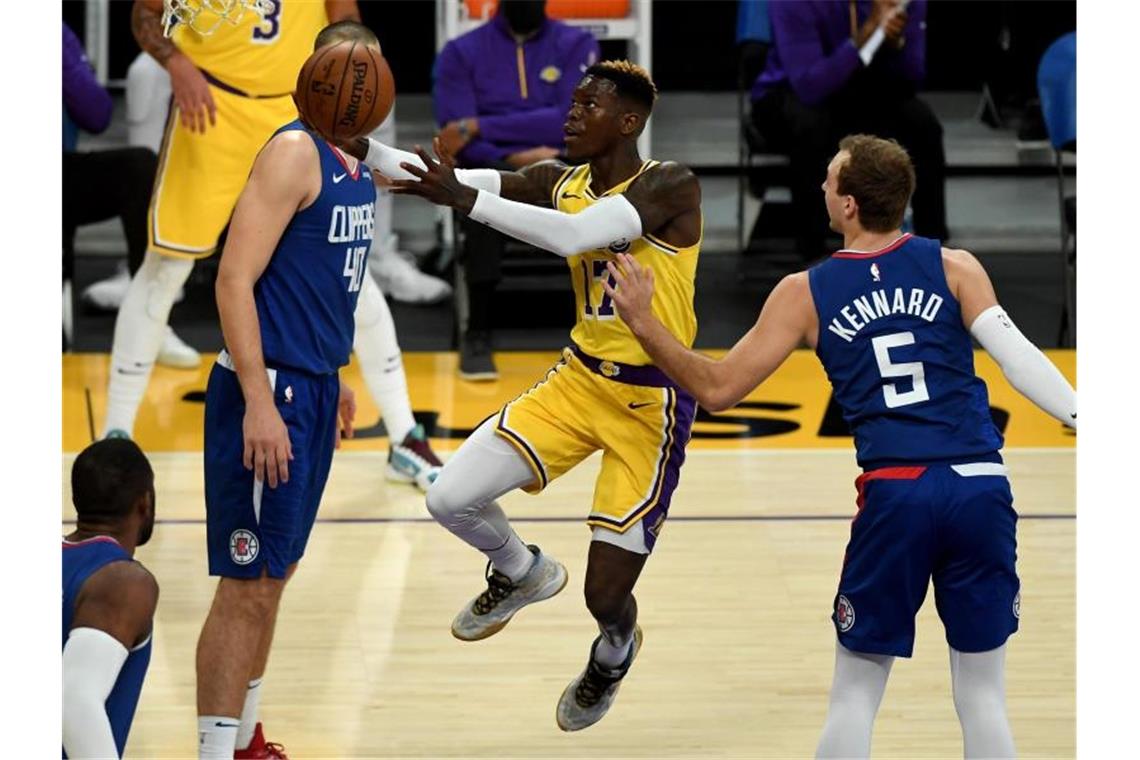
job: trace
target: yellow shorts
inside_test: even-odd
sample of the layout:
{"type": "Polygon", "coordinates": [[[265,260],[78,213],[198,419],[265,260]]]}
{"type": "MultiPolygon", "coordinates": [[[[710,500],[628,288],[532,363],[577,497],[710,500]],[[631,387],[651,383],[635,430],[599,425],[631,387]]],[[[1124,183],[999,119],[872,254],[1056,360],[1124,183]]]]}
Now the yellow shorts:
{"type": "Polygon", "coordinates": [[[218,237],[228,222],[257,154],[276,129],[298,117],[290,95],[268,98],[250,98],[210,85],[216,108],[216,122],[203,133],[192,132],[181,124],[179,108],[173,104],[167,124],[148,216],[148,245],[159,253],[186,258],[204,258],[214,253],[218,237]]]}
{"type": "Polygon", "coordinates": [[[593,503],[587,524],[623,533],[640,521],[645,533],[645,545],[651,549],[664,523],[673,491],[677,486],[696,408],[695,400],[654,367],[638,367],[597,360],[576,350],[565,349],[562,360],[538,384],[505,406],[498,415],[495,432],[513,445],[533,469],[536,480],[524,489],[535,494],[596,450],[603,450],[601,470],[596,483],[593,503]]]}

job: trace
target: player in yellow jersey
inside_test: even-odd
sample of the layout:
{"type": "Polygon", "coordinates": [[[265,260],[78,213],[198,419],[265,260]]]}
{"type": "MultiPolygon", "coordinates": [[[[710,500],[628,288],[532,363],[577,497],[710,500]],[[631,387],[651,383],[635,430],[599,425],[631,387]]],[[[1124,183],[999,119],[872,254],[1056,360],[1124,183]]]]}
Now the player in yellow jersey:
{"type": "MultiPolygon", "coordinates": [[[[104,435],[129,436],[156,357],[165,337],[170,309],[196,260],[212,255],[257,153],[275,129],[297,117],[292,98],[297,73],[311,51],[318,32],[332,20],[360,19],[355,0],[274,0],[273,11],[263,18],[247,9],[236,25],[222,20],[207,37],[178,24],[168,39],[163,33],[163,0],[135,0],[132,10],[132,31],[139,46],[170,74],[172,103],[162,143],[148,217],[148,252],[123,298],[115,324],[104,435]]],[[[218,18],[203,6],[195,27],[207,30],[218,18]]],[[[187,5],[203,4],[201,0],[186,0],[187,5]]]]}
{"type": "Polygon", "coordinates": [[[565,566],[519,539],[495,499],[517,487],[535,494],[599,448],[604,454],[587,523],[593,528],[585,582],[586,603],[601,632],[592,645],[587,667],[564,691],[555,715],[562,730],[580,730],[598,721],[608,709],[642,641],[632,589],[663,526],[689,438],[696,402],[652,364],[603,291],[607,262],[623,251],[654,272],[658,286],[652,309],[682,343],[691,345],[697,328],[692,295],[702,229],[700,185],[693,173],[682,165],[642,160],[636,145],[657,94],[647,71],[626,61],[607,61],[590,67],[576,89],[565,124],[567,157],[579,166],[549,160],[515,172],[455,169],[437,140],[438,164],[420,150],[418,157],[371,140],[345,147],[394,180],[395,192],[414,194],[454,208],[503,232],[566,257],[576,296],[576,322],[561,361],[539,382],[481,425],[451,458],[427,494],[427,507],[438,522],[490,558],[487,589],[462,609],[452,624],[453,635],[464,640],[479,640],[499,631],[522,606],[556,595],[568,581],[565,566]]]}

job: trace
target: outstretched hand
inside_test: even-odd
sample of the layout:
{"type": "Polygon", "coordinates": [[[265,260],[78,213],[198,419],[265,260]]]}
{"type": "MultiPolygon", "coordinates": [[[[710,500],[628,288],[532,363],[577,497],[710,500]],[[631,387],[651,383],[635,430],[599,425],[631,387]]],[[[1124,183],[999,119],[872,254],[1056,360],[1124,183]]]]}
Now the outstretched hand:
{"type": "Polygon", "coordinates": [[[652,299],[654,291],[654,282],[652,270],[640,266],[632,255],[626,254],[618,254],[615,261],[607,262],[610,278],[603,280],[602,285],[606,293],[612,300],[622,320],[636,333],[648,320],[652,319],[652,299]]]}
{"type": "Polygon", "coordinates": [[[450,206],[465,214],[469,213],[474,205],[478,191],[460,182],[455,175],[455,163],[454,158],[437,136],[432,142],[438,160],[434,160],[419,146],[415,146],[415,151],[427,168],[426,170],[406,162],[401,163],[401,168],[416,177],[416,180],[397,180],[392,182],[391,193],[416,195],[438,205],[450,206]]]}

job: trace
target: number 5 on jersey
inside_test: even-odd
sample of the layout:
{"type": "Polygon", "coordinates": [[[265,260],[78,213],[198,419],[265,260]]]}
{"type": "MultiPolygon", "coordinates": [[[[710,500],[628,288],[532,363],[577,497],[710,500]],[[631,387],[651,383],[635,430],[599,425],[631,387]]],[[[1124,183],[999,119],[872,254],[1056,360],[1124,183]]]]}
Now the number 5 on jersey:
{"type": "Polygon", "coordinates": [[[910,331],[878,336],[872,339],[872,345],[881,376],[885,378],[910,377],[912,382],[912,390],[900,392],[895,383],[885,383],[883,387],[884,400],[887,408],[896,408],[919,403],[929,400],[929,395],[926,387],[924,365],[920,362],[893,363],[890,358],[889,349],[914,344],[914,335],[910,331]]]}

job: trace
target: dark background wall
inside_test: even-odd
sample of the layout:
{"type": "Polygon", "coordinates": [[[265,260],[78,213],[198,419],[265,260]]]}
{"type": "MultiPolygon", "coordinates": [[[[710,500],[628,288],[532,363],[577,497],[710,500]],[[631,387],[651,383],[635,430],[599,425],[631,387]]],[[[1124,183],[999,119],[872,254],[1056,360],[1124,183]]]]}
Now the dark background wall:
{"type": "MultiPolygon", "coordinates": [[[[928,15],[928,90],[978,90],[987,80],[999,99],[1016,99],[1032,92],[1036,62],[1051,40],[1076,28],[1076,0],[931,0],[928,15]]],[[[662,90],[734,90],[736,58],[734,57],[737,0],[655,0],[653,7],[654,76],[662,90]]],[[[431,0],[359,0],[364,21],[377,32],[402,92],[428,92],[435,47],[434,21],[435,5],[431,0]]],[[[110,2],[111,24],[110,76],[120,80],[138,50],[130,32],[130,0],[110,2]]],[[[63,18],[82,38],[85,12],[83,0],[63,0],[63,18]]],[[[603,46],[604,56],[623,55],[625,44],[617,41],[603,46]]]]}

